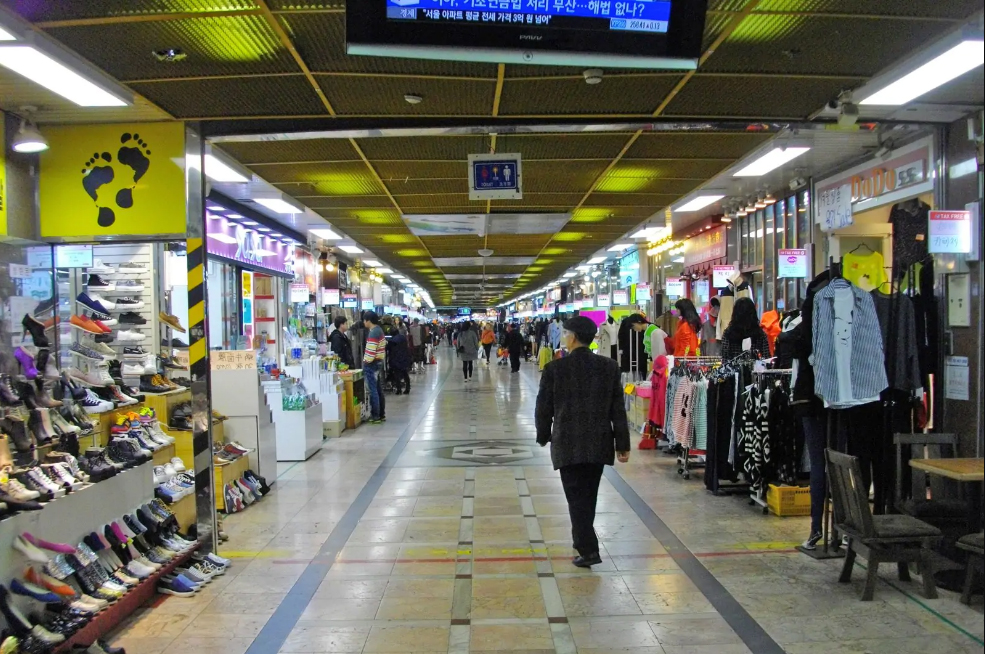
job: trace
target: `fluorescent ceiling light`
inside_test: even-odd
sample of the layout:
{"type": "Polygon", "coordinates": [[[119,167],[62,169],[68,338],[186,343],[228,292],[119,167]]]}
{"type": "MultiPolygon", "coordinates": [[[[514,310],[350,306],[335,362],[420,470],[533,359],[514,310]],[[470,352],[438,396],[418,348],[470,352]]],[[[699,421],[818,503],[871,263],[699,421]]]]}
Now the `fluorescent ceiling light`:
{"type": "Polygon", "coordinates": [[[607,249],[610,252],[621,252],[633,246],[633,244],[629,243],[620,243],[622,244],[617,244],[607,249]]]}
{"type": "Polygon", "coordinates": [[[363,263],[369,266],[374,267],[378,267],[382,266],[381,262],[378,261],[374,259],[367,259],[369,260],[364,260],[363,263]]]}
{"type": "Polygon", "coordinates": [[[652,235],[657,233],[666,228],[656,227],[647,227],[633,234],[631,238],[641,239],[642,238],[648,238],[652,235]]]}
{"type": "Polygon", "coordinates": [[[235,237],[222,233],[217,233],[215,234],[208,234],[208,237],[223,243],[232,244],[237,243],[237,239],[235,237]]]}
{"type": "Polygon", "coordinates": [[[592,259],[587,262],[592,265],[599,264],[604,262],[607,261],[607,257],[596,257],[592,259]]]}
{"type": "Polygon", "coordinates": [[[359,254],[363,253],[363,250],[357,246],[353,245],[342,245],[338,247],[343,251],[350,254],[359,254]]]}
{"type": "Polygon", "coordinates": [[[243,216],[238,214],[232,213],[233,214],[228,214],[226,217],[230,219],[237,220],[245,218],[243,216]]]}
{"type": "Polygon", "coordinates": [[[378,273],[383,274],[392,274],[393,272],[394,271],[388,268],[381,268],[377,270],[378,273]]]}
{"type": "Polygon", "coordinates": [[[257,227],[256,230],[260,232],[267,233],[273,231],[269,228],[263,227],[257,227]]]}
{"type": "Polygon", "coordinates": [[[576,270],[581,271],[586,271],[590,270],[590,266],[586,265],[581,265],[576,267],[576,270]]]}
{"type": "Polygon", "coordinates": [[[249,220],[245,220],[244,219],[243,224],[249,226],[255,226],[259,224],[255,221],[249,220]]]}
{"type": "Polygon", "coordinates": [[[20,45],[0,46],[0,64],[13,71],[80,106],[87,107],[125,107],[128,103],[105,90],[59,62],[32,46],[20,45]]]}
{"type": "Polygon", "coordinates": [[[958,179],[976,172],[978,167],[976,158],[973,157],[957,164],[951,166],[948,170],[948,175],[950,179],[958,179]]]}
{"type": "Polygon", "coordinates": [[[776,147],[735,173],[733,177],[758,177],[766,174],[778,168],[809,151],[810,147],[803,146],[799,147],[776,147]]]}
{"type": "Polygon", "coordinates": [[[944,53],[861,101],[860,104],[892,106],[905,104],[985,63],[985,43],[981,40],[968,40],[960,43],[944,53]]]}
{"type": "Polygon", "coordinates": [[[339,240],[343,237],[331,229],[325,228],[309,228],[308,232],[321,239],[326,240],[339,240]]]}
{"type": "Polygon", "coordinates": [[[569,272],[570,273],[566,273],[562,276],[565,278],[571,278],[577,276],[577,273],[569,272]]]}
{"type": "Polygon", "coordinates": [[[717,194],[713,195],[705,195],[699,196],[675,209],[676,212],[693,212],[704,208],[720,200],[725,197],[723,194],[717,194]]]}
{"type": "Polygon", "coordinates": [[[0,41],[16,41],[16,37],[11,33],[0,27],[0,41]]]}
{"type": "Polygon", "coordinates": [[[206,154],[204,158],[205,160],[205,174],[214,181],[222,183],[244,183],[249,181],[249,179],[235,170],[213,154],[206,154]]]}
{"type": "Polygon", "coordinates": [[[303,213],[303,211],[294,205],[279,198],[256,198],[255,202],[277,213],[284,214],[296,214],[303,213]]]}

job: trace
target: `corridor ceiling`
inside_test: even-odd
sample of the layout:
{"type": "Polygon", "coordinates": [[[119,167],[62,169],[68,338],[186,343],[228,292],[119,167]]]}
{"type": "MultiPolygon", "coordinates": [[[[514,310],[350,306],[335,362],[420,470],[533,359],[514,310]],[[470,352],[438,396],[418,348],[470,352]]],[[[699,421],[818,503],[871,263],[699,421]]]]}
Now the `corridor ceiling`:
{"type": "MultiPolygon", "coordinates": [[[[294,129],[306,129],[306,119],[353,122],[417,125],[519,123],[647,121],[668,119],[781,123],[808,119],[843,90],[858,87],[877,72],[960,25],[982,7],[981,0],[905,2],[885,0],[710,0],[700,67],[694,73],[608,69],[601,84],[586,85],[581,69],[346,56],[344,1],[340,0],[0,0],[2,4],[138,93],[138,111],[123,117],[110,111],[70,111],[62,100],[37,87],[23,103],[9,73],[0,75],[0,105],[9,110],[28,103],[40,106],[39,123],[167,119],[225,121],[248,132],[261,119],[298,119],[294,129]],[[171,48],[181,49],[187,56],[175,63],[161,63],[152,52],[171,48]],[[405,94],[421,95],[421,104],[407,104],[405,94]]],[[[603,133],[442,135],[221,143],[220,148],[261,177],[304,203],[392,268],[409,275],[428,289],[437,304],[452,304],[453,284],[462,285],[455,303],[481,305],[548,283],[719,173],[770,137],[762,132],[675,134],[632,131],[603,133]],[[407,228],[406,215],[483,213],[570,213],[570,219],[558,232],[453,236],[416,236],[407,228]],[[493,151],[523,155],[524,197],[517,201],[469,202],[467,190],[467,155],[493,151]],[[472,259],[480,248],[493,249],[498,262],[483,271],[493,278],[484,291],[476,283],[484,268],[472,259]]],[[[980,68],[955,82],[981,84],[980,68]]]]}

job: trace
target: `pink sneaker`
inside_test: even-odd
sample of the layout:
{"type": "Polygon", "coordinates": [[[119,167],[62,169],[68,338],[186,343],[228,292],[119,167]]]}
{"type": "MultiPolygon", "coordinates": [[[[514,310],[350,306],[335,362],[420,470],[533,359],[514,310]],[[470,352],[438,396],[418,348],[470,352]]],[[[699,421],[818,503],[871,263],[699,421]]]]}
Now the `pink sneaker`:
{"type": "Polygon", "coordinates": [[[36,547],[47,550],[64,554],[74,554],[77,550],[73,547],[66,544],[52,543],[35,537],[28,532],[24,532],[22,535],[24,539],[36,547]]]}

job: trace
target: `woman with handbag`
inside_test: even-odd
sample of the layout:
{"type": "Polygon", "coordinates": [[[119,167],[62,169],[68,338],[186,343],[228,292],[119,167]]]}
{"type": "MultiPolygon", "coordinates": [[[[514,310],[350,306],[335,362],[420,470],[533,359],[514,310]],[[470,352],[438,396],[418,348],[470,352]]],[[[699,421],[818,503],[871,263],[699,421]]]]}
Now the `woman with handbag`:
{"type": "Polygon", "coordinates": [[[463,372],[465,384],[469,382],[473,375],[475,362],[478,358],[479,342],[479,337],[471,322],[465,322],[458,336],[457,345],[457,351],[463,363],[463,372]]]}

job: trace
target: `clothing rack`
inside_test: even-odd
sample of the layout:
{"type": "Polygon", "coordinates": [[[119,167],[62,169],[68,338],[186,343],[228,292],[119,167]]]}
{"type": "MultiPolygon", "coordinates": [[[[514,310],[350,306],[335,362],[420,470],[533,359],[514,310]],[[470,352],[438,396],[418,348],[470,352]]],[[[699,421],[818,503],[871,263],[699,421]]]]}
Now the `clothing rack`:
{"type": "MultiPolygon", "coordinates": [[[[793,369],[768,369],[764,370],[752,370],[754,384],[759,385],[763,382],[771,378],[781,378],[791,377],[793,373],[793,369]]],[[[762,510],[764,515],[768,515],[769,510],[766,498],[767,491],[764,483],[759,492],[750,489],[750,506],[759,506],[762,510]]]]}
{"type": "MultiPolygon", "coordinates": [[[[692,433],[686,437],[686,441],[678,452],[678,473],[685,480],[690,479],[690,472],[692,468],[707,466],[707,451],[696,447],[697,441],[692,421],[692,433]]],[[[715,356],[687,356],[675,357],[672,374],[700,375],[704,378],[705,372],[703,368],[721,364],[721,357],[715,356]]],[[[705,424],[705,439],[707,443],[707,403],[704,408],[706,412],[701,421],[705,424]]],[[[707,393],[705,398],[707,402],[707,393]]]]}

